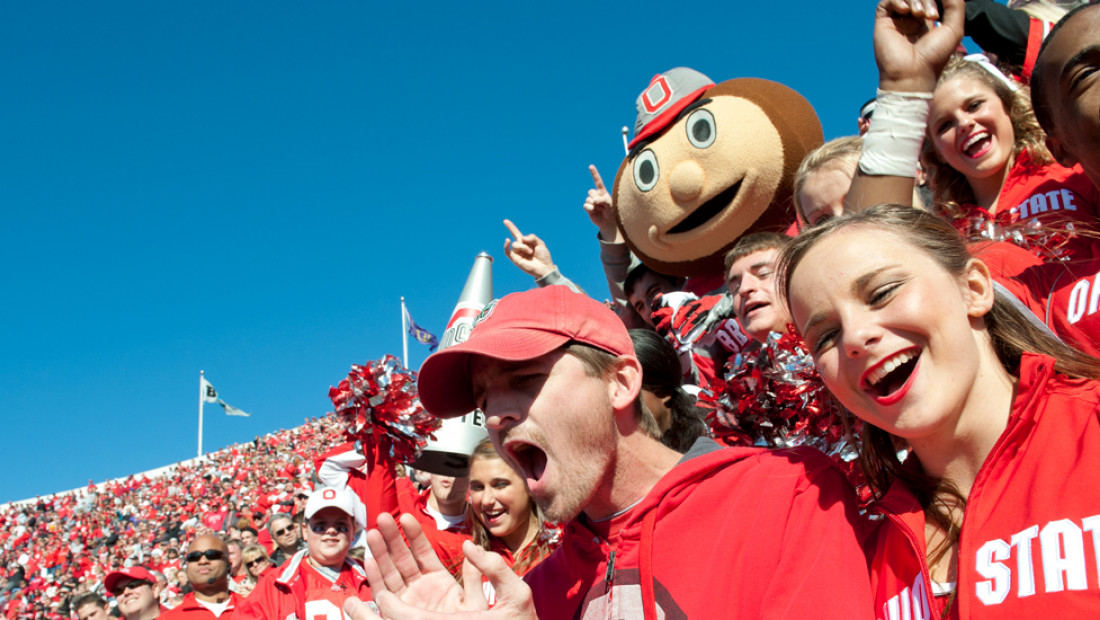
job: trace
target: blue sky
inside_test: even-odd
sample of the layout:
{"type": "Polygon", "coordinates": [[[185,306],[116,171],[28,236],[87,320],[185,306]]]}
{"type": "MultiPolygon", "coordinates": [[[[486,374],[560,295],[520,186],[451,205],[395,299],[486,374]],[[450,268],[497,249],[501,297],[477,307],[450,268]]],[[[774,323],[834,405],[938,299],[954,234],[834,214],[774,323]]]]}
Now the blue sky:
{"type": "MultiPolygon", "coordinates": [[[[441,335],[477,252],[492,253],[497,297],[532,285],[503,255],[504,217],[543,237],[561,269],[597,297],[607,297],[592,227],[582,209],[592,162],[611,180],[622,158],[621,126],[634,126],[634,99],[654,74],[684,64],[720,80],[750,76],[786,82],[814,103],[828,138],[854,133],[857,108],[875,92],[876,76],[870,43],[874,3],[782,4],[724,2],[682,6],[651,2],[598,4],[299,2],[8,2],[0,10],[0,196],[4,302],[0,307],[1,448],[7,472],[0,480],[0,503],[62,490],[194,457],[199,369],[229,403],[253,413],[251,418],[227,418],[215,406],[206,408],[205,448],[220,448],[331,411],[326,390],[345,376],[350,365],[401,352],[399,298],[403,295],[416,322],[441,335]]],[[[428,350],[410,342],[411,365],[418,368],[428,350]]]]}

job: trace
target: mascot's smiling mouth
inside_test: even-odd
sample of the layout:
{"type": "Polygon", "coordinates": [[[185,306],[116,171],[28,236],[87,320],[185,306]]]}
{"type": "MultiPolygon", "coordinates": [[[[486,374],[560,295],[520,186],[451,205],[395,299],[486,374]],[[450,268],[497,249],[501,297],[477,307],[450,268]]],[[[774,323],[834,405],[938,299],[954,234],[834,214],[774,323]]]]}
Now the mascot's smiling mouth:
{"type": "Polygon", "coordinates": [[[740,189],[744,178],[735,183],[695,209],[696,210],[679,223],[668,230],[666,234],[674,234],[688,232],[705,224],[732,204],[740,189]]]}

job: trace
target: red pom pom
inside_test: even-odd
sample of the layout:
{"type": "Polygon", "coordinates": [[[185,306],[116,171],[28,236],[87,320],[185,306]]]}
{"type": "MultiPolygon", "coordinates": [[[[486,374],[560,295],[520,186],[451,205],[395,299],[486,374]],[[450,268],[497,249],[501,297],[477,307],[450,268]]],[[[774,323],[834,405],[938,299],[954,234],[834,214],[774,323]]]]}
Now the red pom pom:
{"type": "Polygon", "coordinates": [[[784,333],[773,332],[766,343],[749,347],[728,361],[724,378],[715,380],[711,388],[700,393],[699,404],[709,410],[707,418],[712,434],[725,444],[777,448],[784,448],[804,445],[816,448],[833,458],[848,475],[863,499],[870,498],[855,463],[860,447],[859,436],[860,422],[853,419],[851,432],[845,429],[840,406],[826,389],[806,347],[791,324],[784,333]]]}
{"type": "Polygon", "coordinates": [[[348,423],[347,433],[350,438],[373,442],[380,449],[386,451],[394,461],[408,463],[418,458],[430,435],[442,425],[439,420],[425,411],[418,398],[415,373],[403,368],[395,357],[387,355],[381,359],[362,366],[353,365],[347,378],[328,391],[335,408],[334,412],[348,423]]]}

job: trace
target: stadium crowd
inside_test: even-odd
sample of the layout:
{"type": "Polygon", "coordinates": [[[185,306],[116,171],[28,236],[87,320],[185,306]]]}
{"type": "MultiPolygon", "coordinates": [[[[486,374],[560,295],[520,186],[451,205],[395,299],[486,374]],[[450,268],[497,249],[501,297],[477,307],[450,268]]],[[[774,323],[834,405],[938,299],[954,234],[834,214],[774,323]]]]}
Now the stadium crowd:
{"type": "MultiPolygon", "coordinates": [[[[1029,12],[986,0],[881,0],[876,8],[874,47],[880,73],[877,96],[859,109],[858,134],[821,144],[792,165],[794,213],[780,230],[754,230],[722,249],[718,282],[666,274],[627,234],[611,192],[595,168],[584,209],[597,230],[611,301],[592,300],[557,269],[544,242],[508,220],[504,252],[537,286],[485,306],[469,336],[428,357],[418,376],[419,402],[437,419],[459,418],[480,409],[488,438],[472,448],[466,476],[407,473],[381,425],[351,408],[158,472],[0,508],[0,610],[7,618],[222,617],[313,620],[343,614],[354,620],[478,610],[491,618],[874,617],[885,619],[1086,616],[1100,612],[1100,497],[1092,480],[1100,464],[1100,336],[1096,315],[1100,296],[1100,7],[1084,2],[1029,12]],[[987,54],[966,56],[959,48],[965,30],[987,54]]],[[[658,76],[639,100],[639,122],[618,182],[645,194],[664,183],[682,200],[695,177],[661,181],[658,160],[672,173],[664,132],[684,121],[692,148],[711,147],[725,92],[699,72],[678,67],[658,76]],[[678,93],[655,102],[646,98],[660,86],[678,93]]],[[[346,397],[360,388],[343,383],[331,393],[346,397]]]]}
{"type": "Polygon", "coordinates": [[[312,458],[334,443],[342,428],[332,417],[323,417],[293,429],[275,432],[148,476],[140,475],[96,485],[90,482],[86,489],[0,507],[0,608],[8,619],[27,617],[64,618],[76,613],[70,602],[88,591],[110,597],[103,584],[108,574],[138,565],[158,572],[157,578],[165,580],[160,599],[167,607],[179,601],[187,589],[180,558],[192,538],[211,531],[237,540],[260,531],[259,541],[271,546],[271,535],[261,528],[275,515],[301,513],[305,493],[311,489],[312,458]]]}

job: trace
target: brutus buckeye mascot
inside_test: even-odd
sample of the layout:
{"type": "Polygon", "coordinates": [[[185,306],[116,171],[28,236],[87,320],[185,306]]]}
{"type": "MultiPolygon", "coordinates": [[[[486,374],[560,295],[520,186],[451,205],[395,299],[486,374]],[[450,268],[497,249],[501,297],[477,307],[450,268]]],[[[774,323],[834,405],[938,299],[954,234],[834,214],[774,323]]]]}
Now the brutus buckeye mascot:
{"type": "Polygon", "coordinates": [[[653,314],[659,331],[668,337],[685,360],[690,351],[697,369],[686,369],[705,388],[713,372],[720,372],[724,358],[748,342],[732,318],[729,298],[720,294],[724,286],[723,260],[726,253],[743,233],[766,230],[784,232],[795,220],[793,205],[793,176],[804,156],[824,142],[820,121],[808,101],[792,89],[772,81],[742,77],[717,84],[698,71],[681,67],[656,75],[638,98],[634,139],[628,145],[629,152],[618,171],[613,188],[613,206],[627,245],[648,268],[668,275],[688,277],[687,293],[666,294],[653,314]]]}
{"type": "Polygon", "coordinates": [[[752,78],[733,79],[717,84],[696,70],[680,67],[654,77],[647,89],[638,97],[635,135],[615,178],[613,199],[618,221],[629,248],[650,268],[667,275],[701,277],[720,275],[725,254],[742,234],[759,230],[785,231],[794,221],[792,185],[795,171],[806,154],[823,143],[822,127],[810,103],[795,91],[777,82],[752,78]]]}

